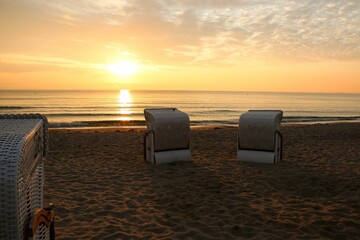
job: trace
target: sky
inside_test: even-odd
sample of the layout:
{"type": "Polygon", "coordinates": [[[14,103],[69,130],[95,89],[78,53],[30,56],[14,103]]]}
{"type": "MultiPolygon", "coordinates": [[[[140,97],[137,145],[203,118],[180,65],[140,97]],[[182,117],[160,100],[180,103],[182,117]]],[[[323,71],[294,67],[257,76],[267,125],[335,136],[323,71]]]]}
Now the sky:
{"type": "Polygon", "coordinates": [[[0,0],[0,89],[102,89],[177,90],[252,91],[360,93],[360,0],[273,0],[119,0],[0,0]],[[135,70],[127,74],[120,74],[130,68],[135,70]],[[125,61],[131,65],[118,64],[125,61]]]}

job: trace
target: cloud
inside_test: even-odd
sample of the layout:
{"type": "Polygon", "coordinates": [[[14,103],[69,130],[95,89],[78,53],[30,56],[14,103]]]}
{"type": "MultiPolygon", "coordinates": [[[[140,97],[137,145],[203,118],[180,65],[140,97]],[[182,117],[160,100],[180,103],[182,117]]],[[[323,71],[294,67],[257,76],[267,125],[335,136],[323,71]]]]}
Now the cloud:
{"type": "Polygon", "coordinates": [[[0,72],[27,72],[48,71],[52,71],[61,69],[76,70],[86,69],[101,70],[106,69],[106,65],[97,63],[89,63],[67,59],[52,57],[36,57],[28,55],[6,55],[2,54],[0,57],[0,72]]]}
{"type": "MultiPolygon", "coordinates": [[[[76,1],[66,0],[61,1],[47,0],[27,0],[27,14],[36,16],[40,13],[48,20],[48,25],[25,23],[32,27],[42,29],[44,39],[50,34],[54,40],[54,47],[47,50],[47,55],[56,52],[55,56],[68,59],[77,59],[73,53],[67,53],[65,47],[77,48],[72,39],[88,41],[92,44],[81,44],[81,51],[98,51],[110,55],[117,51],[128,51],[140,57],[145,61],[160,64],[172,63],[177,64],[207,66],[213,64],[235,64],[252,59],[260,59],[266,61],[280,60],[305,61],[335,60],[339,61],[360,60],[360,2],[355,0],[306,0],[302,1],[288,0],[267,1],[263,0],[231,0],[227,1],[209,0],[196,1],[192,0],[177,1],[173,0],[106,0],[102,1],[80,0],[76,1]],[[55,47],[61,48],[65,49],[60,57],[55,47]],[[112,51],[104,46],[113,46],[112,51]],[[61,29],[60,33],[52,29],[61,29]]],[[[23,6],[24,0],[17,3],[20,10],[23,6]]],[[[27,38],[32,34],[28,33],[27,38]]]]}

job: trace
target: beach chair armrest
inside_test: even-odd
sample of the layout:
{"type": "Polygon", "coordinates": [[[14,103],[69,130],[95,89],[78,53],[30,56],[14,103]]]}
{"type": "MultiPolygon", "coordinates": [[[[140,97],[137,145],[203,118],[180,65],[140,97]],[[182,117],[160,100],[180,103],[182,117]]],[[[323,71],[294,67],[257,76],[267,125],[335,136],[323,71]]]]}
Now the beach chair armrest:
{"type": "Polygon", "coordinates": [[[283,136],[279,130],[277,130],[276,133],[277,134],[279,135],[281,143],[280,146],[280,161],[282,161],[283,155],[283,136]]]}
{"type": "Polygon", "coordinates": [[[55,240],[55,232],[54,215],[55,217],[54,207],[52,203],[47,208],[39,209],[36,210],[31,218],[29,225],[29,240],[34,238],[34,236],[39,226],[42,224],[46,225],[50,232],[50,240],[55,240]]]}

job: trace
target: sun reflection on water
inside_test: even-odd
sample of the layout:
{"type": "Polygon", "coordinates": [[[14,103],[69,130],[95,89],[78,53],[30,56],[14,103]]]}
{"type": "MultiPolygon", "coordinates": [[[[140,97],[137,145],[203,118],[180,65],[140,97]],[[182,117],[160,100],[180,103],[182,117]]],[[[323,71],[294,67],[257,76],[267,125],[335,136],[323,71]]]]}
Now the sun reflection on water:
{"type": "Polygon", "coordinates": [[[129,116],[127,116],[132,114],[131,108],[132,104],[132,100],[131,96],[130,91],[126,89],[121,89],[118,96],[118,108],[119,106],[118,114],[122,115],[126,115],[125,116],[121,116],[116,119],[126,121],[132,120],[133,119],[129,116]]]}

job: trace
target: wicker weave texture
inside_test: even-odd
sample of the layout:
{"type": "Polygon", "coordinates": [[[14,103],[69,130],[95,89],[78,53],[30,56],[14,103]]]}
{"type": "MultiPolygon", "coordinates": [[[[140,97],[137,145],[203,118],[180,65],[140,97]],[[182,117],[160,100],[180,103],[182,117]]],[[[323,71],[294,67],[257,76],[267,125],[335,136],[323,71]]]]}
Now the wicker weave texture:
{"type": "Polygon", "coordinates": [[[161,109],[144,109],[144,114],[147,126],[147,132],[145,138],[145,159],[154,164],[162,164],[179,161],[191,161],[190,138],[190,120],[187,114],[175,108],[163,108],[161,109]]]}
{"type": "MultiPolygon", "coordinates": [[[[40,115],[0,115],[0,240],[19,239],[24,239],[26,236],[31,216],[36,209],[43,208],[43,182],[44,184],[43,164],[47,150],[47,119],[40,115]]],[[[45,239],[46,235],[44,227],[40,227],[35,239],[45,239]]]]}

